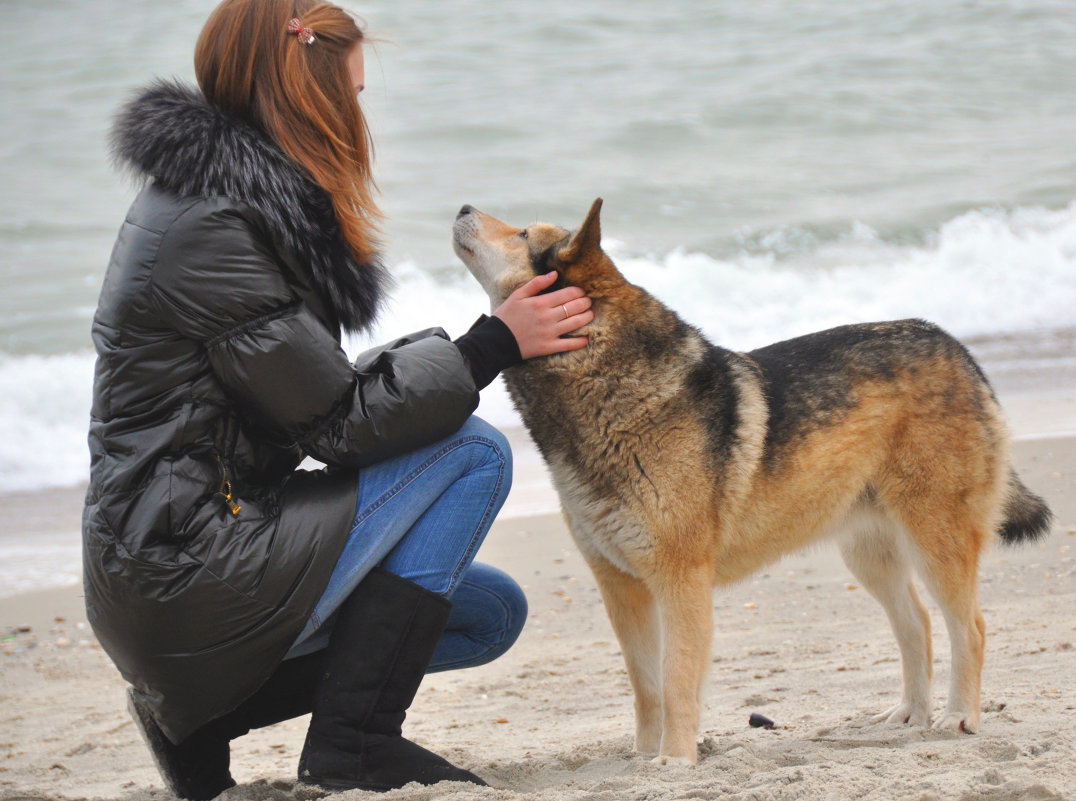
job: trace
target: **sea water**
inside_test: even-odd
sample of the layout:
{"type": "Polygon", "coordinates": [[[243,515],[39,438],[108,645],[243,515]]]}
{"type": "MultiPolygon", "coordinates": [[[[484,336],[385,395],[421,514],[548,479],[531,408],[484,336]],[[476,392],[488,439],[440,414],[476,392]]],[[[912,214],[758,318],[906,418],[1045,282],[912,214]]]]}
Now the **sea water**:
{"type": "MultiPolygon", "coordinates": [[[[463,202],[519,225],[541,220],[576,227],[594,198],[603,196],[603,244],[631,280],[646,286],[719,343],[739,350],[847,322],[913,316],[934,320],[961,337],[1001,337],[1072,329],[1076,324],[1076,19],[1071,0],[1014,0],[995,2],[915,0],[675,0],[658,4],[592,0],[372,2],[354,5],[370,36],[363,101],[377,143],[375,170],[386,220],[383,250],[398,282],[376,330],[347,343],[350,351],[433,324],[459,335],[489,304],[451,251],[451,223],[463,202]]],[[[213,1],[49,0],[0,49],[0,493],[80,484],[87,476],[86,433],[93,359],[88,329],[116,229],[137,188],[110,164],[107,129],[118,105],[156,76],[193,81],[193,43],[213,1]]],[[[517,419],[499,383],[485,393],[480,414],[508,426],[517,419]]]]}

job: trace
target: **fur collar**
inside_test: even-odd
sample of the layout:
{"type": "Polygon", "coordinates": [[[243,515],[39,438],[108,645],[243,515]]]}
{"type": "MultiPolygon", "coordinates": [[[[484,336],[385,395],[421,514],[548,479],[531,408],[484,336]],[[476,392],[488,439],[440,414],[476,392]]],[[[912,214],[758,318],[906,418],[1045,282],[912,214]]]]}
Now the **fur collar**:
{"type": "Polygon", "coordinates": [[[143,180],[150,177],[166,190],[191,198],[223,195],[250,206],[261,215],[280,241],[310,267],[313,286],[333,308],[341,325],[351,332],[366,329],[374,322],[391,279],[379,257],[359,265],[342,238],[328,194],[318,186],[272,140],[253,125],[226,114],[207,102],[198,90],[177,82],[159,81],[151,85],[120,110],[111,133],[112,154],[119,165],[129,169],[143,180]]]}

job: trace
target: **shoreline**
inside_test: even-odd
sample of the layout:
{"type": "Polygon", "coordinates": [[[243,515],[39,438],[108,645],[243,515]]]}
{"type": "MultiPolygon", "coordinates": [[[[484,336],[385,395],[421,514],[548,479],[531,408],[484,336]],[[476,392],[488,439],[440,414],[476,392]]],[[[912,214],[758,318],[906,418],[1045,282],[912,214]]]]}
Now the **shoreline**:
{"type": "MultiPolygon", "coordinates": [[[[1076,327],[1031,333],[968,338],[964,343],[983,368],[994,387],[1010,426],[1014,443],[1076,437],[1076,327]]],[[[86,484],[0,494],[0,602],[19,595],[81,583],[80,544],[81,514],[86,484]]],[[[519,424],[501,427],[513,448],[514,478],[511,493],[498,518],[503,520],[527,518],[537,515],[559,515],[559,504],[544,462],[525,429],[519,424]]],[[[10,623],[0,619],[0,626],[10,623]]]]}

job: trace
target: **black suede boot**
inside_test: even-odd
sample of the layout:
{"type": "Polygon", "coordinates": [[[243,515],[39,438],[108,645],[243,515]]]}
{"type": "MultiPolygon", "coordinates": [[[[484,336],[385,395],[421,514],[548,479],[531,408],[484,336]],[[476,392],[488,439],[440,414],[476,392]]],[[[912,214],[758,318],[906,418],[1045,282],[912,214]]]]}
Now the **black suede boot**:
{"type": "Polygon", "coordinates": [[[179,744],[172,743],[158,726],[146,705],[132,688],[128,689],[128,709],[149,749],[167,789],[179,798],[191,801],[208,801],[236,784],[230,774],[230,741],[255,728],[260,728],[311,712],[315,688],[324,670],[324,651],[282,662],[261,688],[234,710],[200,728],[179,744]]]}
{"type": "Polygon", "coordinates": [[[299,765],[299,782],[337,790],[356,789],[386,791],[414,782],[428,785],[443,781],[460,781],[486,785],[480,778],[402,737],[401,726],[443,632],[452,605],[448,600],[396,575],[377,569],[366,577],[341,607],[326,653],[325,673],[315,695],[313,714],[299,765]]]}

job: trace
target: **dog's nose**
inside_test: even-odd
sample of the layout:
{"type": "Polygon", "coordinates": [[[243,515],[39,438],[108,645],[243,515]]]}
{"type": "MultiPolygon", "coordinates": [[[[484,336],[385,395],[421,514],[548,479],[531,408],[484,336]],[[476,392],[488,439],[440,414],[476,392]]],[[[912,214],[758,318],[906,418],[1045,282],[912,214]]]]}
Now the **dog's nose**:
{"type": "Polygon", "coordinates": [[[467,215],[474,211],[473,207],[468,204],[464,204],[460,209],[457,215],[457,218],[467,215]]]}

